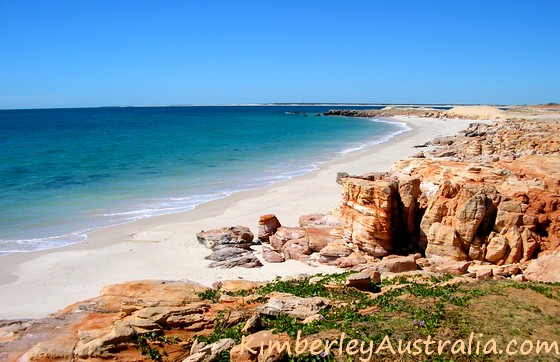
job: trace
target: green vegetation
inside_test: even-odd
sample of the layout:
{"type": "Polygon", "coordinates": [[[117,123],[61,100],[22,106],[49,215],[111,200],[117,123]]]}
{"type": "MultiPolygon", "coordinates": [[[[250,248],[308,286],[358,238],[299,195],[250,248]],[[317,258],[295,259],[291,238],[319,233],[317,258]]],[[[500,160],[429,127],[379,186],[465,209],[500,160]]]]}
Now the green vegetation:
{"type": "Polygon", "coordinates": [[[203,292],[197,293],[197,296],[202,299],[212,301],[210,302],[216,303],[220,300],[219,299],[221,293],[219,289],[209,289],[211,288],[204,290],[203,292]]]}
{"type": "Polygon", "coordinates": [[[248,292],[246,290],[242,290],[235,292],[225,292],[220,289],[207,289],[202,292],[196,294],[200,299],[208,300],[214,303],[218,303],[219,299],[221,295],[236,296],[246,296],[248,292]]]}
{"type": "MultiPolygon", "coordinates": [[[[304,298],[309,297],[323,297],[336,300],[343,300],[362,299],[364,298],[369,299],[368,294],[364,293],[352,288],[344,288],[345,279],[352,273],[347,272],[345,273],[326,275],[319,274],[314,278],[321,278],[321,280],[312,283],[310,278],[298,280],[283,281],[278,279],[264,286],[257,288],[255,293],[260,295],[265,296],[273,292],[279,292],[292,294],[296,296],[304,298]]],[[[372,283],[369,289],[373,292],[381,291],[379,287],[372,283]]]]}
{"type": "Polygon", "coordinates": [[[234,323],[230,322],[230,317],[233,310],[225,310],[227,311],[220,312],[217,317],[216,317],[212,334],[205,336],[198,336],[194,338],[200,342],[204,342],[209,344],[225,338],[230,338],[239,343],[242,337],[241,329],[244,327],[245,321],[234,323]]]}
{"type": "MultiPolygon", "coordinates": [[[[276,333],[286,333],[294,340],[300,332],[301,338],[333,340],[345,333],[344,344],[353,339],[372,343],[377,347],[388,337],[395,351],[408,343],[429,338],[435,341],[468,341],[474,337],[473,349],[477,342],[483,347],[488,340],[493,340],[497,348],[505,348],[510,340],[517,339],[520,345],[524,340],[559,342],[560,335],[560,284],[519,283],[508,280],[457,284],[451,282],[452,276],[437,277],[403,276],[384,281],[381,285],[371,285],[372,292],[364,292],[345,287],[344,282],[350,273],[339,274],[288,281],[277,280],[254,290],[251,295],[254,301],[265,302],[269,294],[275,292],[290,293],[299,297],[324,297],[332,300],[331,307],[321,311],[319,319],[307,324],[288,316],[262,316],[262,329],[274,329],[276,333]]],[[[485,353],[481,347],[478,354],[473,351],[472,355],[452,354],[450,345],[440,355],[425,356],[423,349],[419,356],[393,355],[388,348],[372,360],[486,361],[507,360],[522,361],[553,361],[559,359],[555,353],[523,356],[519,355],[513,356],[485,353]]],[[[241,331],[245,321],[228,324],[229,316],[233,311],[228,311],[221,314],[216,320],[214,331],[211,335],[197,338],[210,343],[223,338],[232,338],[239,344],[242,336],[241,331]]],[[[339,360],[359,360],[359,355],[342,357],[336,354],[283,356],[286,361],[321,362],[339,360]]],[[[206,299],[217,300],[219,290],[204,293],[206,299]]],[[[228,360],[225,353],[221,358],[228,360]]]]}
{"type": "Polygon", "coordinates": [[[168,338],[160,333],[156,332],[149,332],[137,336],[137,350],[139,350],[143,356],[149,357],[152,361],[168,361],[167,357],[167,353],[163,348],[159,349],[154,345],[162,345],[166,344],[169,345],[176,344],[180,341],[176,337],[168,338]]]}

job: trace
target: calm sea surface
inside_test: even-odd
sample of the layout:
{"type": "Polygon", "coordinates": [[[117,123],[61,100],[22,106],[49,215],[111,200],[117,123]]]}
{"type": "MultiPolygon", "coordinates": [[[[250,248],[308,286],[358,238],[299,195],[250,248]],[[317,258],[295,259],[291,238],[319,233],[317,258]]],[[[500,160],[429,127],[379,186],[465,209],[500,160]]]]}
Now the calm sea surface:
{"type": "Polygon", "coordinates": [[[219,107],[161,107],[11,110],[0,111],[0,254],[51,248],[85,240],[84,233],[100,227],[122,223],[152,216],[189,210],[202,203],[224,197],[236,191],[258,188],[314,170],[321,163],[375,143],[380,143],[407,129],[403,124],[353,118],[313,116],[332,108],[361,108],[333,106],[223,106],[219,107]]]}

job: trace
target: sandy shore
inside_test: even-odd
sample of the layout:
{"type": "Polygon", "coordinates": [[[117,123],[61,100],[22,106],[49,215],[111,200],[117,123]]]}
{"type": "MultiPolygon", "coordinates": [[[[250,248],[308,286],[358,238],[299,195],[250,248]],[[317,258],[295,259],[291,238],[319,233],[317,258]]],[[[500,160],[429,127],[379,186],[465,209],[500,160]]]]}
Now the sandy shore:
{"type": "MultiPolygon", "coordinates": [[[[341,186],[335,183],[336,172],[344,171],[353,174],[388,170],[393,162],[419,152],[412,146],[424,143],[438,136],[453,135],[473,121],[396,117],[395,120],[406,122],[412,130],[392,138],[388,142],[368,148],[324,164],[318,170],[292,180],[280,182],[262,189],[236,193],[226,198],[204,204],[189,212],[150,218],[127,224],[98,230],[88,235],[88,240],[80,244],[44,251],[13,254],[0,257],[0,319],[29,318],[43,317],[77,301],[96,296],[104,285],[131,280],[151,279],[188,280],[207,285],[219,280],[240,278],[254,280],[270,280],[275,277],[301,273],[333,272],[336,268],[325,266],[314,267],[293,261],[279,264],[266,263],[262,268],[254,269],[239,268],[226,270],[206,268],[209,262],[203,258],[210,254],[209,250],[198,244],[195,235],[199,231],[225,226],[242,225],[250,227],[256,235],[259,215],[270,213],[275,213],[284,226],[297,226],[299,215],[319,212],[326,213],[340,204],[341,186]]],[[[257,257],[261,250],[257,247],[257,257]]]]}

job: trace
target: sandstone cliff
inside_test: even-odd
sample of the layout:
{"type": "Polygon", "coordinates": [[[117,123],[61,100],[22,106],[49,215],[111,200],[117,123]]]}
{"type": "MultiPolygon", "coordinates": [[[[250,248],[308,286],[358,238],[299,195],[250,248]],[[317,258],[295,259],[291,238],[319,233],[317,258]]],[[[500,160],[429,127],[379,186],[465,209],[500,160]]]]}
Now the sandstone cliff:
{"type": "Polygon", "coordinates": [[[458,260],[477,260],[500,264],[524,261],[560,248],[560,122],[554,121],[506,121],[489,125],[473,124],[462,135],[433,141],[436,148],[395,164],[392,172],[385,175],[343,178],[344,197],[340,212],[342,219],[342,233],[345,241],[370,255],[381,257],[393,252],[400,253],[419,251],[431,258],[458,260]]]}

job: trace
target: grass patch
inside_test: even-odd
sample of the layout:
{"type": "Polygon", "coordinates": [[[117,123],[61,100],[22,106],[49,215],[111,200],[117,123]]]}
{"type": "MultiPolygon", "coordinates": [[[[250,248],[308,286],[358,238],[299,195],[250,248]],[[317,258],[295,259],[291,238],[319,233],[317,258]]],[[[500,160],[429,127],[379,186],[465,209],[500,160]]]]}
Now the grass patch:
{"type": "MultiPolygon", "coordinates": [[[[454,277],[450,276],[424,278],[419,276],[399,277],[385,281],[379,286],[372,285],[372,292],[364,292],[345,287],[344,282],[350,273],[317,277],[288,281],[277,280],[254,290],[257,299],[266,300],[268,295],[275,292],[289,293],[299,297],[323,297],[331,300],[333,306],[320,312],[322,319],[307,324],[288,316],[262,316],[262,329],[273,329],[278,333],[285,332],[294,340],[299,332],[302,338],[336,340],[343,331],[346,335],[345,342],[355,339],[360,341],[373,342],[374,346],[382,344],[385,338],[389,338],[395,351],[419,339],[425,340],[429,337],[435,341],[467,341],[474,336],[473,349],[479,341],[480,354],[451,354],[451,346],[444,348],[441,355],[426,355],[423,350],[419,356],[392,354],[389,348],[373,356],[373,360],[484,361],[556,361],[560,356],[553,354],[507,356],[498,354],[484,354],[482,348],[490,338],[495,342],[497,350],[504,348],[511,339],[536,341],[560,341],[560,284],[518,283],[510,281],[482,281],[474,283],[455,284],[445,283],[454,277]]],[[[225,316],[217,318],[213,333],[205,338],[208,343],[224,338],[232,338],[239,343],[244,322],[228,326],[225,316]]],[[[282,356],[285,361],[359,361],[360,355],[351,356],[323,355],[282,356]]],[[[207,292],[206,299],[213,300],[219,297],[219,291],[207,292]]]]}

